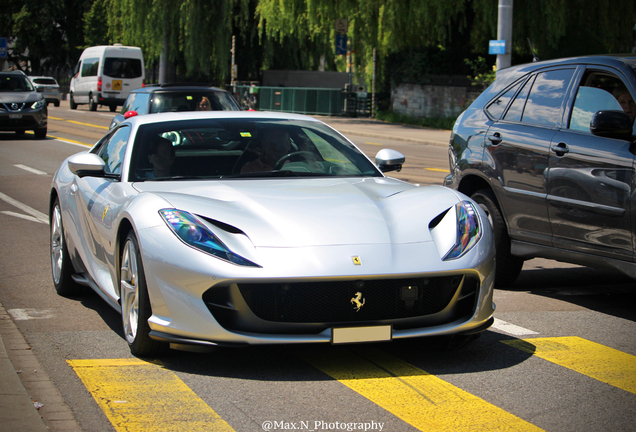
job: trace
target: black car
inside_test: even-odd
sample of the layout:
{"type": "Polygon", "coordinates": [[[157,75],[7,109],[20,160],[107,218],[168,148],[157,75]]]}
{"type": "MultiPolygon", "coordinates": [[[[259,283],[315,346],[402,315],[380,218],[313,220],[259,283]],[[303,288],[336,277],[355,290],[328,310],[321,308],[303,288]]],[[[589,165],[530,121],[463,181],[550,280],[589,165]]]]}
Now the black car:
{"type": "Polygon", "coordinates": [[[46,101],[42,94],[43,90],[36,90],[27,76],[22,71],[14,71],[10,72],[0,72],[0,131],[14,131],[19,134],[24,134],[26,130],[34,130],[36,139],[45,139],[47,132],[47,110],[46,101]]]}
{"type": "Polygon", "coordinates": [[[636,85],[636,54],[580,57],[539,62],[511,67],[498,71],[496,79],[457,120],[452,131],[449,152],[451,173],[443,183],[470,196],[487,211],[495,233],[497,253],[497,285],[509,285],[518,277],[525,259],[540,257],[587,266],[615,269],[636,279],[635,247],[636,237],[636,179],[634,174],[636,149],[634,125],[636,85]]]}
{"type": "Polygon", "coordinates": [[[204,110],[237,111],[241,109],[229,92],[206,84],[170,83],[172,84],[150,85],[132,91],[126,100],[119,114],[114,117],[109,128],[115,127],[130,115],[142,115],[155,113],[204,110]]]}

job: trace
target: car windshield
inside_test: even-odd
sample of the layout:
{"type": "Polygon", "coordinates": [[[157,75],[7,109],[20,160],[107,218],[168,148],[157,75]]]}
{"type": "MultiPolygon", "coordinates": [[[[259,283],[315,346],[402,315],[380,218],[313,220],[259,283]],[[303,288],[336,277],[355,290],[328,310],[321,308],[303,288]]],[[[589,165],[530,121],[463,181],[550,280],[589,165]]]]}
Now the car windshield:
{"type": "Polygon", "coordinates": [[[332,129],[320,122],[298,120],[242,119],[215,119],[176,121],[150,124],[140,126],[135,138],[129,174],[129,181],[155,181],[201,179],[225,179],[303,177],[382,177],[381,173],[371,161],[354,146],[332,129]]]}
{"type": "Polygon", "coordinates": [[[14,75],[0,75],[0,92],[30,92],[34,90],[32,84],[26,77],[14,75]]]}
{"type": "Polygon", "coordinates": [[[182,92],[155,92],[152,96],[150,108],[150,113],[193,111],[200,110],[227,111],[240,110],[228,92],[216,91],[184,91],[182,92]]]}

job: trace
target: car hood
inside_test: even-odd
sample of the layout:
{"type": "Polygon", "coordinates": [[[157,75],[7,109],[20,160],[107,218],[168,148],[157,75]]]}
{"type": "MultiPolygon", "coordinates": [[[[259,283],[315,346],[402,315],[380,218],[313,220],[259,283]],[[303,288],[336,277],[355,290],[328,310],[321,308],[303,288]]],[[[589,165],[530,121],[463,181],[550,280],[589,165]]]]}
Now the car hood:
{"type": "MultiPolygon", "coordinates": [[[[289,179],[244,180],[193,182],[149,182],[135,183],[134,187],[142,193],[153,193],[168,201],[174,208],[187,211],[211,221],[218,221],[217,228],[226,224],[242,232],[258,247],[295,247],[355,244],[390,244],[411,243],[431,241],[431,236],[428,226],[430,221],[459,201],[457,194],[450,189],[438,186],[417,187],[400,181],[385,178],[340,179],[289,179]]],[[[225,226],[227,232],[235,231],[225,226]]]]}
{"type": "Polygon", "coordinates": [[[17,103],[34,102],[39,100],[43,97],[39,93],[27,92],[0,92],[0,103],[17,103]]]}

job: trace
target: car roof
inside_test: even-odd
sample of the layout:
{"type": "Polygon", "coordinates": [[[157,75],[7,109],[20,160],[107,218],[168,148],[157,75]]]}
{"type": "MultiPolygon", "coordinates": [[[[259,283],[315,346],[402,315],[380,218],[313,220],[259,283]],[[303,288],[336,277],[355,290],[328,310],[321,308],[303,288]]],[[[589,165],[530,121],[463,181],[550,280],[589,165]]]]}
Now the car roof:
{"type": "Polygon", "coordinates": [[[274,120],[300,120],[324,123],[313,117],[299,114],[259,111],[189,111],[187,112],[174,112],[158,113],[150,115],[135,116],[125,120],[122,124],[129,124],[135,126],[174,121],[182,121],[202,119],[258,119],[265,120],[269,119],[274,120]]]}
{"type": "Polygon", "coordinates": [[[137,93],[150,93],[159,91],[166,92],[200,91],[203,90],[211,91],[226,92],[226,90],[221,89],[210,84],[186,83],[166,83],[164,84],[149,84],[144,87],[133,90],[132,92],[137,93]]]}
{"type": "Polygon", "coordinates": [[[593,55],[572,57],[560,58],[515,65],[501,70],[497,72],[497,79],[500,75],[505,75],[517,72],[525,72],[535,70],[544,67],[551,67],[557,65],[562,65],[587,64],[612,66],[621,68],[627,66],[632,68],[636,68],[636,54],[611,54],[593,55]]]}

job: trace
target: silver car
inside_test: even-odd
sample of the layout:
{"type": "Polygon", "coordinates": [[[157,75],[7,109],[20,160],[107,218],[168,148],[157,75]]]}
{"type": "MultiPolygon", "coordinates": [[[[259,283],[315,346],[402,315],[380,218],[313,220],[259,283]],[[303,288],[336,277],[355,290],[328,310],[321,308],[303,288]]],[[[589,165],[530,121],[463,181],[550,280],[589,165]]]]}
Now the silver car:
{"type": "Polygon", "coordinates": [[[492,325],[495,258],[492,230],[482,209],[464,195],[441,185],[420,187],[384,176],[384,172],[401,169],[405,156],[391,149],[380,150],[374,163],[351,142],[327,125],[311,117],[278,113],[213,111],[161,114],[131,117],[112,130],[89,151],[68,157],[55,174],[50,193],[51,260],[54,285],[59,295],[76,295],[80,285],[89,286],[122,315],[124,334],[134,356],[153,356],[170,347],[308,343],[342,344],[439,335],[469,338],[492,325]]]}
{"type": "Polygon", "coordinates": [[[30,76],[29,78],[33,84],[33,85],[38,91],[42,92],[45,99],[47,103],[53,103],[55,107],[60,107],[61,95],[59,88],[59,85],[55,79],[55,78],[47,76],[30,76]]]}

